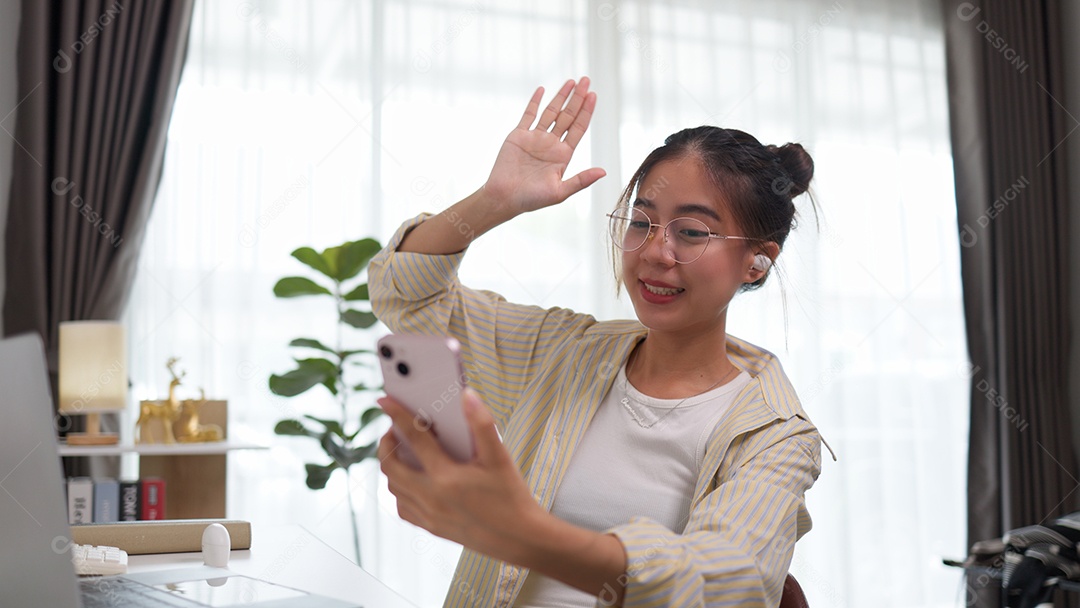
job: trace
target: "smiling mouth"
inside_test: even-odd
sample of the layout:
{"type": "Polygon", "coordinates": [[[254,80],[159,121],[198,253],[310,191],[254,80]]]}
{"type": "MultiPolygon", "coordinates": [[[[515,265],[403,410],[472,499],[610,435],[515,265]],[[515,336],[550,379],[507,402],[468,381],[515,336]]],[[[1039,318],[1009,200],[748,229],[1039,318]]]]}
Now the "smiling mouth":
{"type": "Polygon", "coordinates": [[[682,288],[666,288],[654,286],[647,283],[642,282],[646,290],[657,295],[668,296],[675,295],[684,291],[686,291],[682,288]]]}

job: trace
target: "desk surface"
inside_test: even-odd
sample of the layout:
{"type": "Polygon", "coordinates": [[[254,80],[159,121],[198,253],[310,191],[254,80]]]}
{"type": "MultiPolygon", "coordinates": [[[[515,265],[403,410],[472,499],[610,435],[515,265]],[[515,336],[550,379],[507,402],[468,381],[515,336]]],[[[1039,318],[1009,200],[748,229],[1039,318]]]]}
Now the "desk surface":
{"type": "MultiPolygon", "coordinates": [[[[417,608],[377,579],[337,552],[299,525],[279,526],[258,526],[252,523],[252,545],[250,550],[232,551],[227,568],[238,573],[306,591],[360,604],[366,607],[417,608]]],[[[176,554],[135,555],[129,556],[129,573],[202,565],[202,553],[174,553],[176,554]]]]}

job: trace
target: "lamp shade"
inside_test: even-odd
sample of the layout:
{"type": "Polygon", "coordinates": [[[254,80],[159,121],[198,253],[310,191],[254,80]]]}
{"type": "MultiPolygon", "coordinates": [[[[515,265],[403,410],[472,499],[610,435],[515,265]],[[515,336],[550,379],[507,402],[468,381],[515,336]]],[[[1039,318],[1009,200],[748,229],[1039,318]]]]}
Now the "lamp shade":
{"type": "Polygon", "coordinates": [[[66,414],[89,413],[107,411],[123,410],[127,405],[128,383],[126,337],[124,328],[120,323],[109,321],[74,321],[59,323],[59,410],[66,414]]]}

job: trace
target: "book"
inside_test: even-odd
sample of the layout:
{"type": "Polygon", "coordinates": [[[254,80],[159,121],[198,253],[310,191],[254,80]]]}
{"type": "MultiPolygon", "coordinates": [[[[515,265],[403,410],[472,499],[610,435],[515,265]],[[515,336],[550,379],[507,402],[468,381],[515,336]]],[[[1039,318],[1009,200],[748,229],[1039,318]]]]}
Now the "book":
{"type": "Polygon", "coordinates": [[[107,523],[119,521],[119,506],[120,498],[118,481],[111,478],[93,480],[93,523],[107,523]]]}
{"type": "Polygon", "coordinates": [[[136,521],[140,519],[141,509],[141,493],[140,495],[141,484],[139,480],[133,481],[121,481],[119,485],[120,495],[120,521],[136,521]]]}
{"type": "Polygon", "coordinates": [[[142,480],[142,500],[141,504],[142,508],[141,516],[143,520],[158,520],[165,519],[165,483],[164,479],[156,477],[146,478],[142,480]]]}
{"type": "Polygon", "coordinates": [[[210,523],[220,523],[228,530],[233,550],[249,549],[251,542],[251,527],[249,521],[217,519],[190,519],[184,520],[121,522],[109,524],[88,524],[71,527],[72,541],[79,544],[115,546],[132,555],[201,551],[203,532],[210,523]]]}
{"type": "Polygon", "coordinates": [[[69,524],[78,524],[91,523],[93,515],[93,481],[88,477],[70,477],[67,484],[68,494],[68,510],[69,524]]]}

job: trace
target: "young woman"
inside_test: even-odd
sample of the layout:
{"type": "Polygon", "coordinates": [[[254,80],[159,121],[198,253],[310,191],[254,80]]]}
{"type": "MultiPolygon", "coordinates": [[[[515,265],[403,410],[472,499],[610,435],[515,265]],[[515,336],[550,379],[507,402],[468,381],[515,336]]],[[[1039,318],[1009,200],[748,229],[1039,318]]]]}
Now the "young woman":
{"type": "Polygon", "coordinates": [[[541,114],[542,87],[534,93],[518,126],[506,139],[484,186],[440,214],[407,220],[368,268],[373,311],[392,331],[448,335],[460,340],[470,386],[465,408],[475,438],[476,458],[465,464],[454,463],[400,405],[385,397],[380,402],[417,453],[423,470],[414,470],[397,457],[398,440],[387,432],[378,453],[402,518],[465,547],[446,600],[446,606],[777,606],[796,540],[812,527],[803,499],[820,471],[820,439],[774,355],[726,334],[726,310],[735,293],[762,285],[794,222],[792,198],[806,191],[814,167],[801,145],[765,146],[743,132],[703,126],[678,132],[650,154],[628,184],[609,222],[617,259],[617,275],[633,303],[638,320],[605,322],[567,310],[511,304],[492,292],[469,289],[459,282],[455,272],[471,240],[514,216],[560,203],[605,175],[596,167],[564,180],[564,172],[591,119],[597,101],[585,78],[567,82],[541,114]]]}

